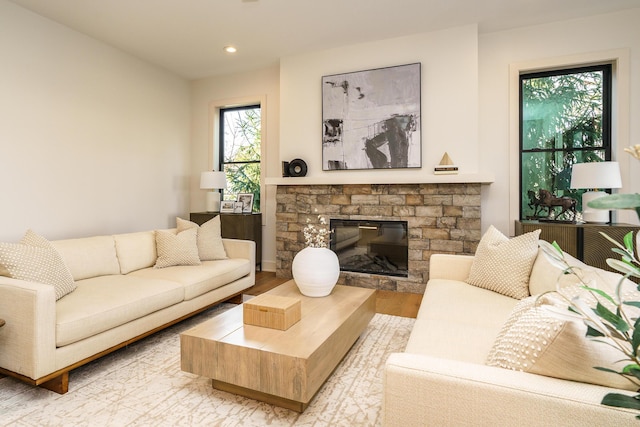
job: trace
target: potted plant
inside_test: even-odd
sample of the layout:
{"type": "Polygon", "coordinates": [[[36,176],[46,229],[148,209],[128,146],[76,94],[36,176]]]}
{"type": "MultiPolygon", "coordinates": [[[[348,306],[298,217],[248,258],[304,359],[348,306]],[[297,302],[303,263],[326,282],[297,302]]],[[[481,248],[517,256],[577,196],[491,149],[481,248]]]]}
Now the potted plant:
{"type": "MultiPolygon", "coordinates": [[[[625,377],[640,389],[640,318],[631,312],[640,307],[640,300],[629,300],[622,297],[622,285],[630,283],[626,280],[630,277],[640,278],[640,262],[633,243],[633,232],[629,232],[624,238],[623,244],[618,243],[604,233],[600,233],[615,245],[612,251],[621,255],[621,259],[607,259],[607,265],[623,274],[612,295],[586,282],[583,277],[564,257],[564,253],[555,241],[551,244],[543,240],[539,242],[542,249],[549,257],[552,262],[561,268],[565,274],[574,274],[580,281],[580,287],[591,295],[596,302],[595,306],[588,303],[580,296],[568,300],[563,297],[568,306],[568,315],[581,319],[587,327],[587,337],[617,349],[622,355],[621,360],[626,362],[624,368],[619,372],[609,368],[599,367],[593,368],[625,377]]],[[[605,405],[632,409],[640,411],[640,393],[633,396],[619,393],[607,393],[601,402],[605,405]]],[[[640,287],[634,284],[639,292],[640,287]]],[[[640,419],[640,414],[635,418],[640,419]]]]}

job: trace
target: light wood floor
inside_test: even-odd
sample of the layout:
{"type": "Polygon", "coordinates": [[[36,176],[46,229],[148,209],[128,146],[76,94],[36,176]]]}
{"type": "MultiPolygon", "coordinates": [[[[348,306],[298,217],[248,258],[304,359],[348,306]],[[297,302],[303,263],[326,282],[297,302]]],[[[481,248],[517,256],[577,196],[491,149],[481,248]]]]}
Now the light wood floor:
{"type": "MultiPolygon", "coordinates": [[[[378,290],[376,297],[376,312],[378,313],[415,318],[422,299],[422,294],[404,293],[378,290]]],[[[274,272],[256,272],[256,284],[244,292],[246,295],[258,295],[267,291],[289,280],[276,277],[274,272]]]]}

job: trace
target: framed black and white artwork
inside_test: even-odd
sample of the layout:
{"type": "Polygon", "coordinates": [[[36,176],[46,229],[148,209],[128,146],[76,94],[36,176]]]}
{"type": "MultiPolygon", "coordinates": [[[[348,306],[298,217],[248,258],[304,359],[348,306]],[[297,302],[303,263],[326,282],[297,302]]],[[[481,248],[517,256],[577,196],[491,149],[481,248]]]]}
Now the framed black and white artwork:
{"type": "Polygon", "coordinates": [[[327,76],[322,76],[322,144],[323,170],[417,168],[421,167],[421,63],[410,64],[327,76]]]}

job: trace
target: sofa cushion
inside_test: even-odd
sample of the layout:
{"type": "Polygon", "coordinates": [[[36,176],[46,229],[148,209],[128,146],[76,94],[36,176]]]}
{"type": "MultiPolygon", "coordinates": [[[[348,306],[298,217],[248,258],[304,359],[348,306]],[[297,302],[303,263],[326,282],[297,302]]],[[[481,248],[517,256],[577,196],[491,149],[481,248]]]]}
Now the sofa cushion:
{"type": "Polygon", "coordinates": [[[69,268],[75,280],[79,280],[104,275],[120,274],[120,266],[117,258],[114,239],[112,236],[95,236],[83,238],[53,241],[52,244],[60,253],[65,263],[69,268]]]}
{"type": "Polygon", "coordinates": [[[429,279],[417,317],[405,352],[422,354],[473,363],[483,364],[502,326],[518,300],[489,290],[470,285],[462,281],[443,279],[429,279]]]}
{"type": "Polygon", "coordinates": [[[0,243],[0,274],[16,279],[52,285],[55,289],[56,301],[76,289],[76,285],[71,273],[58,252],[48,240],[29,229],[19,244],[0,243]]]}
{"type": "Polygon", "coordinates": [[[180,302],[184,300],[184,288],[181,284],[167,280],[143,278],[127,275],[115,275],[111,276],[101,276],[82,280],[77,282],[78,286],[74,292],[57,302],[56,307],[56,346],[61,347],[100,333],[144,316],[156,311],[180,302]]]}
{"type": "Polygon", "coordinates": [[[529,296],[529,276],[538,252],[538,238],[541,230],[536,230],[510,239],[491,225],[479,242],[467,282],[472,285],[491,290],[514,298],[521,299],[529,296]]]}
{"type": "MultiPolygon", "coordinates": [[[[529,290],[532,296],[552,291],[561,290],[566,288],[570,290],[581,283],[580,279],[575,275],[579,273],[585,282],[594,281],[598,284],[598,288],[603,290],[612,295],[619,282],[623,278],[621,274],[614,272],[605,270],[586,264],[567,253],[562,253],[566,261],[576,274],[563,274],[564,267],[558,265],[550,260],[548,255],[540,248],[532,269],[529,281],[529,290]]],[[[632,281],[626,280],[626,285],[623,289],[634,289],[632,281]]]]}
{"type": "Polygon", "coordinates": [[[157,259],[155,231],[146,231],[144,232],[138,232],[114,235],[116,251],[120,266],[120,274],[126,274],[136,270],[153,266],[157,259]]]}
{"type": "Polygon", "coordinates": [[[184,286],[185,300],[189,300],[212,290],[220,287],[245,276],[251,272],[251,265],[250,261],[246,259],[232,259],[211,261],[203,261],[199,266],[173,266],[161,269],[162,270],[152,268],[139,270],[129,274],[140,278],[157,279],[164,279],[174,281],[180,283],[184,286]]]}
{"type": "Polygon", "coordinates": [[[197,241],[197,230],[192,228],[176,233],[166,230],[157,230],[156,235],[157,259],[154,268],[162,268],[179,265],[199,265],[201,262],[198,254],[197,241]]]}
{"type": "Polygon", "coordinates": [[[547,296],[538,297],[533,296],[522,301],[515,308],[499,334],[486,362],[490,366],[494,366],[552,377],[630,390],[638,389],[633,384],[618,375],[598,370],[594,367],[604,367],[618,371],[627,364],[619,361],[623,355],[609,345],[586,337],[587,328],[582,320],[563,320],[543,308],[550,303],[547,296]]]}
{"type": "Polygon", "coordinates": [[[197,243],[199,256],[201,261],[210,260],[226,259],[227,255],[224,248],[221,235],[221,224],[220,216],[218,215],[200,226],[194,222],[188,221],[178,217],[176,219],[178,232],[194,227],[197,231],[197,243]]]}

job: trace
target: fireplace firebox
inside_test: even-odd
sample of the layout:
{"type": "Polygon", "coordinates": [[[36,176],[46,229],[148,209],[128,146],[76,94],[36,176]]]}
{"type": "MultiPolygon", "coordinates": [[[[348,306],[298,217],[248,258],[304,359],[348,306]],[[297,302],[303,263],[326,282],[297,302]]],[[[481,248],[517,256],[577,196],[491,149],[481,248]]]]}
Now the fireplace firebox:
{"type": "Polygon", "coordinates": [[[375,274],[402,277],[408,277],[408,254],[407,221],[363,220],[330,219],[330,228],[332,232],[330,247],[338,256],[341,271],[375,274]]]}

